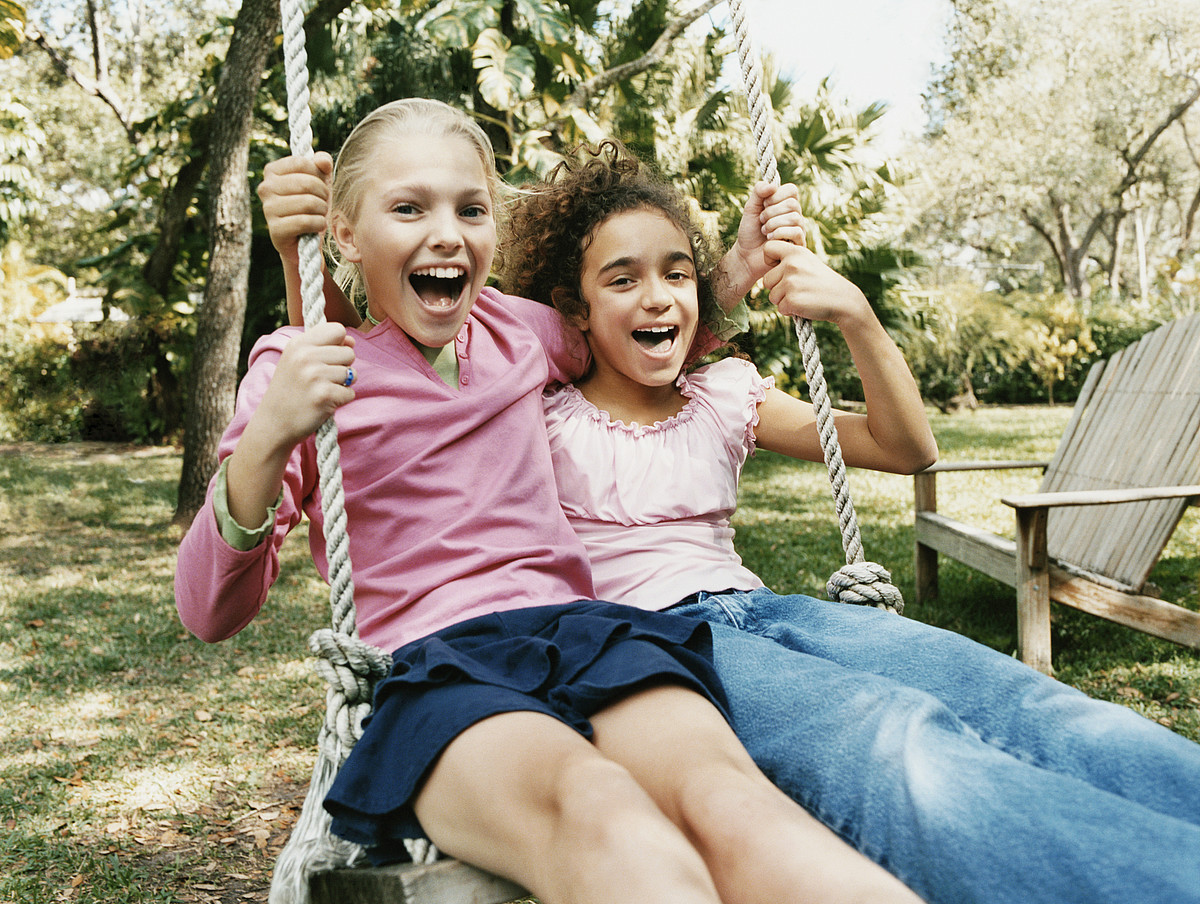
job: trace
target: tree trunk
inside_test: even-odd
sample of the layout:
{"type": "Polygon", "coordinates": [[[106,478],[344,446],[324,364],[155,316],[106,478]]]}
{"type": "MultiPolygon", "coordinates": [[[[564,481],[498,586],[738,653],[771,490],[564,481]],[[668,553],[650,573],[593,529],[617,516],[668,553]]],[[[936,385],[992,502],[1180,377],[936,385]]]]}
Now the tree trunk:
{"type": "Polygon", "coordinates": [[[1108,281],[1111,300],[1116,303],[1121,297],[1121,257],[1124,249],[1126,218],[1119,211],[1115,216],[1115,222],[1113,230],[1112,247],[1112,254],[1108,270],[1108,281]]]}
{"type": "Polygon", "coordinates": [[[1134,213],[1135,240],[1138,270],[1139,290],[1139,306],[1144,310],[1149,308],[1149,302],[1150,285],[1147,254],[1147,230],[1144,218],[1143,209],[1139,207],[1134,213]]]}
{"type": "Polygon", "coordinates": [[[209,150],[207,144],[208,120],[195,120],[192,126],[193,139],[192,156],[180,167],[174,181],[162,196],[156,228],[158,239],[143,268],[143,275],[150,287],[164,299],[169,299],[173,272],[178,259],[179,248],[189,217],[189,209],[195,197],[196,189],[207,167],[209,150]]]}
{"type": "Polygon", "coordinates": [[[175,519],[188,524],[203,502],[208,481],[216,468],[219,438],[232,416],[236,389],[238,359],[247,298],[251,237],[251,214],[248,175],[248,146],[254,106],[264,66],[280,24],[280,11],[276,0],[244,0],[237,16],[229,49],[218,85],[209,144],[210,175],[209,268],[203,302],[198,313],[196,341],[188,380],[183,461],[175,519]]]}

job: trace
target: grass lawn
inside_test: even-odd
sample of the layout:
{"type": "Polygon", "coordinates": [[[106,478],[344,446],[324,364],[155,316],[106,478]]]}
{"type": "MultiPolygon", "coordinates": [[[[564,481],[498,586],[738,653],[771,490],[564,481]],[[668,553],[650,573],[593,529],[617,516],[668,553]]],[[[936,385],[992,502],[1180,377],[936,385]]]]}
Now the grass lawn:
{"type": "MultiPolygon", "coordinates": [[[[264,901],[270,866],[292,823],[311,767],[325,693],[308,660],[306,636],[329,620],[327,590],[314,573],[302,536],[286,543],[282,575],[263,614],[231,642],[208,647],[188,635],[175,616],[171,582],[179,531],[170,526],[180,458],[174,450],[71,445],[0,448],[0,737],[0,904],[264,901]]],[[[746,563],[776,589],[824,595],[824,580],[844,561],[824,467],[791,462],[763,453],[748,467],[737,529],[746,563]]],[[[1078,613],[1057,610],[1054,628],[1055,662],[1061,678],[1097,696],[1123,703],[1191,738],[1200,740],[1200,655],[1078,613]]],[[[1016,647],[1013,591],[944,560],[941,597],[929,606],[912,605],[911,479],[853,471],[849,477],[868,558],[890,567],[914,617],[948,627],[1008,652],[1016,647]]],[[[944,459],[1049,457],[1068,409],[1017,408],[934,417],[944,459]]],[[[992,500],[1036,485],[1036,472],[1011,472],[999,478],[944,475],[938,480],[941,509],[1006,532],[1012,513],[992,500]]],[[[1153,576],[1167,598],[1197,606],[1200,560],[1200,510],[1192,509],[1153,576]]]]}

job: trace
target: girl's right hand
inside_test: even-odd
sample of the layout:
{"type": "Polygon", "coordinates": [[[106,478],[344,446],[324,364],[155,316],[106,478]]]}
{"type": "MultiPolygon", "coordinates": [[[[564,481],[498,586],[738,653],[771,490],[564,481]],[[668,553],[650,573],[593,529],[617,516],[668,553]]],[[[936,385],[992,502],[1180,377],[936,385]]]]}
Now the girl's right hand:
{"type": "Polygon", "coordinates": [[[332,157],[327,152],[317,152],[310,156],[287,156],[268,163],[264,170],[264,177],[257,190],[273,245],[284,260],[298,260],[299,236],[306,234],[323,234],[326,227],[333,162],[332,157]]]}
{"type": "Polygon", "coordinates": [[[342,324],[326,322],[291,339],[284,348],[273,376],[255,415],[262,430],[277,437],[277,442],[288,452],[311,434],[340,407],[355,398],[353,384],[345,386],[348,371],[354,360],[354,340],[342,324]]]}

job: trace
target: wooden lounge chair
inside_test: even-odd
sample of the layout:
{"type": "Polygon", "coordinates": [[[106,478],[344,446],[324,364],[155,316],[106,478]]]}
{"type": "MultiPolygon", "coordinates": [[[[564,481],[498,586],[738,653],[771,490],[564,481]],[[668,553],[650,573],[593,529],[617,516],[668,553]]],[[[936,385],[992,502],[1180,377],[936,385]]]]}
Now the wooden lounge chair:
{"type": "Polygon", "coordinates": [[[937,595],[937,558],[939,551],[1017,589],[1018,653],[1024,662],[1047,673],[1051,672],[1050,599],[1180,644],[1200,648],[1200,614],[1146,593],[1147,578],[1187,507],[1200,499],[1200,315],[1191,315],[1154,330],[1091,370],[1051,462],[940,463],[915,476],[916,601],[937,595]],[[1044,467],[1044,477],[1037,494],[1005,496],[1000,501],[1016,510],[1016,540],[1000,537],[936,512],[936,476],[941,471],[1044,467]]]}

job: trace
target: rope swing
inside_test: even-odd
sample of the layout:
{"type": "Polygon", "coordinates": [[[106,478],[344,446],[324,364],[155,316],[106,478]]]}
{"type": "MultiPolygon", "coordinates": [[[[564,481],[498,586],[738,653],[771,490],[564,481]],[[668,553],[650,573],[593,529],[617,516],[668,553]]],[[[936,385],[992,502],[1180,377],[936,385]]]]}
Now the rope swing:
{"type": "MultiPolygon", "coordinates": [[[[870,605],[899,613],[903,610],[903,597],[892,583],[890,572],[880,564],[865,561],[857,519],[850,493],[827,390],[827,386],[811,321],[794,317],[794,327],[801,352],[826,466],[828,471],[842,535],[842,541],[847,564],[832,575],[827,584],[827,592],[833,601],[870,605]]],[[[758,158],[760,180],[775,184],[780,181],[771,133],[773,121],[768,100],[762,91],[762,73],[760,59],[754,48],[742,0],[728,0],[736,41],[741,74],[750,110],[751,126],[758,158]]]]}
{"type": "MultiPolygon", "coordinates": [[[[355,865],[366,857],[361,847],[334,836],[330,830],[332,819],[322,805],[336,775],[361,734],[363,718],[370,712],[374,685],[388,673],[392,660],[387,652],[361,642],[357,633],[352,575],[336,423],[332,416],[317,429],[316,446],[330,584],[331,627],[313,633],[309,647],[318,655],[317,670],[327,680],[326,716],[317,738],[317,758],[301,814],[275,864],[269,896],[269,904],[298,904],[309,900],[309,878],[317,872],[355,865]]],[[[281,0],[284,54],[291,152],[300,157],[313,155],[302,0],[281,0]]],[[[325,322],[320,236],[308,233],[298,240],[304,327],[308,330],[325,322]]]]}
{"type": "MultiPolygon", "coordinates": [[[[308,644],[318,657],[317,670],[327,680],[326,716],[317,738],[317,758],[301,814],[274,868],[269,904],[301,904],[309,900],[309,880],[314,873],[355,865],[366,859],[362,848],[330,833],[331,818],[322,805],[338,771],[362,733],[362,720],[370,712],[374,684],[388,674],[391,664],[390,653],[362,642],[357,635],[353,586],[336,424],[331,417],[317,431],[316,444],[330,584],[331,627],[314,632],[308,644]]],[[[826,587],[831,599],[902,611],[903,601],[886,568],[864,560],[858,524],[850,494],[812,323],[797,317],[794,324],[801,351],[840,525],[847,564],[831,577],[826,587]]],[[[298,157],[313,154],[302,0],[280,0],[291,152],[298,157]]],[[[779,174],[771,138],[772,118],[768,102],[762,93],[762,71],[750,37],[742,0],[729,0],[762,180],[778,184],[779,174]]],[[[320,237],[311,233],[298,240],[304,326],[308,330],[325,322],[320,237]]],[[[432,862],[438,852],[425,840],[406,842],[414,862],[432,862]]]]}

